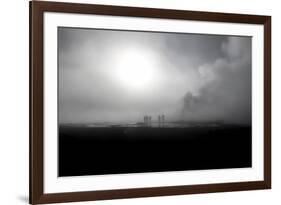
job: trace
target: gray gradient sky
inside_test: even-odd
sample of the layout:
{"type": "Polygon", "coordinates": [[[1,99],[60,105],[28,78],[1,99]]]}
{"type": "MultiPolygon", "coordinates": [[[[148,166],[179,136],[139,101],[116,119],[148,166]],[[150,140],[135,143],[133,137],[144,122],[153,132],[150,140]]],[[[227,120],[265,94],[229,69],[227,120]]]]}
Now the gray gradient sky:
{"type": "Polygon", "coordinates": [[[251,123],[251,37],[244,37],[164,33],[121,31],[86,29],[58,28],[59,86],[59,123],[128,122],[141,121],[146,114],[152,116],[152,120],[156,120],[158,114],[165,114],[168,121],[182,120],[195,121],[223,121],[227,123],[251,123]]]}

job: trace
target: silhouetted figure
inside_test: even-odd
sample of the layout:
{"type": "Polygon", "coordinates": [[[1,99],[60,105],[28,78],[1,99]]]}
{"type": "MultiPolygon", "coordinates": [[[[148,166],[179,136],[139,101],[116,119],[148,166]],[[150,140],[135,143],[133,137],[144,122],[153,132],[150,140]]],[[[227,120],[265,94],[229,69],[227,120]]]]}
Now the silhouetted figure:
{"type": "Polygon", "coordinates": [[[152,117],[150,116],[145,115],[144,118],[144,125],[147,126],[151,126],[151,121],[152,117]]]}
{"type": "Polygon", "coordinates": [[[144,121],[143,125],[148,127],[152,126],[152,117],[148,115],[145,115],[143,119],[144,119],[144,121]]]}
{"type": "Polygon", "coordinates": [[[158,126],[160,127],[164,127],[165,123],[165,115],[158,115],[158,126]]]}

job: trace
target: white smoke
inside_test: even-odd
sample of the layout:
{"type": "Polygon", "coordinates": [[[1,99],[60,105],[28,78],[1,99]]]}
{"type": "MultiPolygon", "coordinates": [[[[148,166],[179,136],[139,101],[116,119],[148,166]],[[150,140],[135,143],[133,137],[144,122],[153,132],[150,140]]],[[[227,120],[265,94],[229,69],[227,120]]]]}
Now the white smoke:
{"type": "Polygon", "coordinates": [[[222,121],[228,123],[251,124],[251,42],[250,38],[242,37],[229,37],[227,41],[222,44],[221,49],[225,56],[217,59],[213,62],[202,65],[197,69],[200,77],[200,87],[197,93],[187,92],[183,99],[183,104],[182,117],[184,120],[199,121],[222,121]]]}

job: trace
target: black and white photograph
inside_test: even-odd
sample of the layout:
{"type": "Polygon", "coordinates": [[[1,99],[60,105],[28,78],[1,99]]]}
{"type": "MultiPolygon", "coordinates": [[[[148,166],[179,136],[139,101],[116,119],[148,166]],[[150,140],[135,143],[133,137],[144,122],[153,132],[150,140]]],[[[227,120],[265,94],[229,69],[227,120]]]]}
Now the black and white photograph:
{"type": "Polygon", "coordinates": [[[58,156],[58,177],[73,176],[139,173],[154,172],[241,168],[248,168],[252,166],[252,96],[251,92],[252,54],[252,38],[248,36],[241,36],[141,31],[62,27],[58,27],[58,156]]]}
{"type": "Polygon", "coordinates": [[[272,184],[271,173],[271,125],[271,57],[271,16],[227,10],[194,10],[190,7],[175,9],[171,7],[150,7],[61,2],[31,1],[29,5],[29,104],[29,204],[59,203],[149,197],[270,189],[272,184]]]}

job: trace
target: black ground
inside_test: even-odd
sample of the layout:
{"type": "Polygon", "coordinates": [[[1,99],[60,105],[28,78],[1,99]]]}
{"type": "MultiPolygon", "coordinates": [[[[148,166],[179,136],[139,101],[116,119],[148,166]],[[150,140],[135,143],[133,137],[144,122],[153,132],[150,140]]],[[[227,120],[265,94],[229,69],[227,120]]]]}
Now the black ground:
{"type": "Polygon", "coordinates": [[[99,175],[104,174],[131,173],[150,172],[209,169],[251,167],[251,127],[239,126],[202,127],[182,128],[160,128],[138,127],[95,128],[83,127],[60,126],[59,133],[59,176],[99,175]]]}

